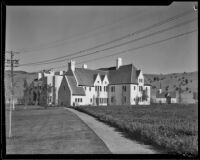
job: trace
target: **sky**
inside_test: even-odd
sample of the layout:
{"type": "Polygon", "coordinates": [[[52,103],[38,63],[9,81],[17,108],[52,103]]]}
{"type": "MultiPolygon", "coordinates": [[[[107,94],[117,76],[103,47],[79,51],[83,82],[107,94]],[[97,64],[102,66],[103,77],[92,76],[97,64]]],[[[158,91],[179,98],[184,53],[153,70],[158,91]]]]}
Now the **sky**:
{"type": "MultiPolygon", "coordinates": [[[[79,54],[83,55],[117,45],[132,40],[139,38],[144,36],[188,21],[188,23],[164,32],[135,41],[126,45],[103,51],[91,55],[74,58],[74,56],[64,58],[62,62],[48,64],[40,63],[43,65],[26,65],[15,68],[15,70],[21,70],[29,72],[36,72],[45,69],[52,68],[56,71],[61,70],[67,70],[68,61],[73,60],[76,62],[76,67],[82,67],[82,62],[87,61],[88,69],[94,69],[115,66],[117,57],[121,57],[124,65],[133,63],[137,69],[142,69],[143,73],[153,73],[160,74],[198,71],[198,31],[166,41],[145,47],[141,46],[165,39],[187,32],[198,29],[197,11],[194,11],[193,6],[196,2],[174,2],[168,6],[6,6],[6,51],[18,51],[20,54],[15,54],[15,58],[19,60],[20,65],[51,59],[64,56],[102,44],[119,38],[131,33],[134,33],[142,29],[158,23],[188,11],[192,11],[191,13],[164,24],[139,33],[119,41],[79,54]],[[139,48],[122,54],[106,57],[106,56],[128,50],[131,48],[139,48]]],[[[5,56],[9,59],[9,53],[5,56]]]]}

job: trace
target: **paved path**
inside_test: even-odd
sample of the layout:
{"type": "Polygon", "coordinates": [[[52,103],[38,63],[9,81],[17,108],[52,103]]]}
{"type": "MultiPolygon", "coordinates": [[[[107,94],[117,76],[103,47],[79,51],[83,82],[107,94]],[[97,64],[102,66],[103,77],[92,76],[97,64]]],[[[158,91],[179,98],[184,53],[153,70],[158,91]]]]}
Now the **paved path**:
{"type": "Polygon", "coordinates": [[[66,110],[68,110],[74,113],[81,119],[102,139],[109,149],[113,154],[154,154],[158,153],[154,150],[149,147],[151,146],[139,144],[138,142],[125,138],[121,133],[117,132],[114,128],[109,126],[104,123],[97,120],[93,117],[86,114],[70,108],[66,108],[66,110]]]}
{"type": "MultiPolygon", "coordinates": [[[[12,129],[13,137],[12,139],[6,138],[6,153],[9,154],[109,154],[111,153],[103,141],[96,135],[94,131],[87,126],[78,116],[71,112],[62,108],[52,109],[38,109],[30,110],[32,109],[22,110],[15,110],[13,113],[13,120],[12,129]]],[[[6,134],[8,137],[8,125],[9,113],[10,112],[6,111],[6,134]]]]}

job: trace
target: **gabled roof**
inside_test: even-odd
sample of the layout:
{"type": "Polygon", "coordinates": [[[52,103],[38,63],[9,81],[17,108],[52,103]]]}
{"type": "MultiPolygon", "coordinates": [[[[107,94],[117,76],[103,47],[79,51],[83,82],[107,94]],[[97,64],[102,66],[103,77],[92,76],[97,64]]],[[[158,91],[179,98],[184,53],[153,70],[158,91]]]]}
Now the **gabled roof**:
{"type": "Polygon", "coordinates": [[[119,68],[120,69],[114,70],[109,70],[109,74],[108,79],[109,77],[109,83],[112,84],[128,83],[137,83],[137,74],[136,72],[137,70],[133,64],[128,64],[130,65],[124,65],[119,68]]]}
{"type": "Polygon", "coordinates": [[[101,75],[100,77],[102,82],[103,81],[105,77],[105,75],[101,75]]]}
{"type": "Polygon", "coordinates": [[[75,72],[74,72],[78,82],[78,85],[88,86],[92,86],[94,85],[94,81],[95,79],[93,78],[97,78],[94,76],[97,76],[98,73],[101,77],[101,75],[105,75],[108,73],[105,71],[97,70],[93,70],[82,68],[75,68],[75,72]]]}
{"type": "Polygon", "coordinates": [[[72,95],[80,95],[85,96],[85,92],[83,88],[84,87],[78,87],[77,84],[76,80],[74,76],[66,76],[67,79],[69,83],[70,87],[72,91],[72,95]]]}

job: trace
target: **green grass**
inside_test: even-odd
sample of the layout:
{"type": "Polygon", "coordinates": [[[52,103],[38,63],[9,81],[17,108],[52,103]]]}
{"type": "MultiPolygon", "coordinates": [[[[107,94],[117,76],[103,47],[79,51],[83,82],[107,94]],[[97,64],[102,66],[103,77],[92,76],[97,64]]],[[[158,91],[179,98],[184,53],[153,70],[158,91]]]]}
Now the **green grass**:
{"type": "Polygon", "coordinates": [[[198,106],[193,104],[189,105],[170,104],[172,105],[162,105],[140,106],[97,106],[99,107],[90,106],[78,107],[77,109],[81,111],[89,114],[95,117],[100,120],[105,122],[115,127],[128,134],[132,138],[140,141],[146,144],[150,144],[163,149],[168,153],[173,154],[179,154],[187,156],[196,156],[198,153],[198,106]]]}
{"type": "Polygon", "coordinates": [[[84,153],[91,154],[96,153],[100,154],[111,153],[99,137],[84,123],[74,114],[60,107],[56,108],[50,107],[44,110],[44,107],[34,106],[29,106],[25,110],[23,106],[19,107],[19,105],[14,112],[13,110],[12,123],[12,131],[13,137],[8,139],[9,117],[9,110],[6,111],[6,153],[9,154],[86,154],[84,153]]]}

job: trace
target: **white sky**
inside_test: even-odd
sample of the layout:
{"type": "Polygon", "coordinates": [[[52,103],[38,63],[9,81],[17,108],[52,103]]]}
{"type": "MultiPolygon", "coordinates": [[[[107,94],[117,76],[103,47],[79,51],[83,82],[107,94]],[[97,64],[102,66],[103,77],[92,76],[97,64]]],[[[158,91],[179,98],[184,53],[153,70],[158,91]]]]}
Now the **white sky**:
{"type": "MultiPolygon", "coordinates": [[[[197,2],[177,2],[167,6],[7,6],[6,19],[6,50],[19,50],[22,52],[15,57],[20,59],[20,64],[35,62],[66,55],[75,52],[92,47],[96,45],[110,41],[130,33],[132,33],[146,27],[182,13],[188,10],[193,10],[193,5],[197,2]]],[[[197,57],[198,39],[198,31],[181,37],[148,47],[133,51],[126,54],[113,56],[108,58],[100,59],[96,61],[88,62],[88,68],[96,69],[97,68],[114,66],[117,57],[122,57],[124,64],[132,63],[138,68],[142,69],[144,73],[167,73],[196,71],[198,63],[197,57]]],[[[74,59],[77,63],[95,58],[101,57],[131,48],[141,46],[145,44],[160,40],[182,33],[197,29],[197,20],[191,23],[162,33],[127,45],[88,56],[74,59]]],[[[117,43],[99,48],[101,49],[130,40],[143,36],[197,17],[197,11],[193,13],[161,26],[147,31],[117,43]]],[[[30,72],[37,71],[46,68],[57,67],[62,66],[68,63],[70,59],[66,59],[66,61],[62,62],[43,65],[26,66],[18,67],[17,70],[24,70],[30,72]]],[[[66,66],[55,70],[67,70],[66,66]]],[[[81,65],[76,66],[81,68],[81,65]]]]}

